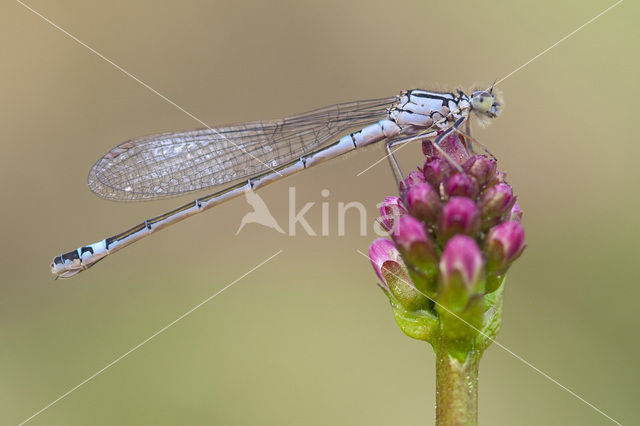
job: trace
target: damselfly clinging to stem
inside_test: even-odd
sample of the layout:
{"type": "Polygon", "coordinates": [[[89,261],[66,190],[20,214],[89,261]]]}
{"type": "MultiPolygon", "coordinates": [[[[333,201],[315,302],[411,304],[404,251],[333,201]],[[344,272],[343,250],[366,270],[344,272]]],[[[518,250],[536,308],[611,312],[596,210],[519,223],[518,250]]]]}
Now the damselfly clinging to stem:
{"type": "MultiPolygon", "coordinates": [[[[245,123],[223,127],[160,134],[129,140],[113,148],[91,168],[88,185],[93,192],[104,198],[121,201],[158,199],[226,184],[231,184],[218,192],[197,199],[176,209],[145,221],[126,231],[98,242],[55,257],[51,264],[51,270],[57,277],[68,278],[92,266],[105,257],[159,230],[242,194],[248,190],[254,190],[276,180],[361,147],[385,140],[388,157],[396,180],[403,180],[402,173],[393,154],[394,147],[413,141],[432,139],[436,148],[441,140],[452,131],[462,133],[468,142],[476,143],[488,153],[485,147],[470,136],[469,118],[471,111],[483,122],[499,115],[501,103],[491,89],[474,92],[469,96],[459,90],[454,93],[441,93],[415,89],[401,92],[398,96],[339,104],[278,120],[245,123]],[[357,127],[359,129],[330,144],[333,138],[357,127]]],[[[456,169],[461,167],[440,150],[456,169]]]]}

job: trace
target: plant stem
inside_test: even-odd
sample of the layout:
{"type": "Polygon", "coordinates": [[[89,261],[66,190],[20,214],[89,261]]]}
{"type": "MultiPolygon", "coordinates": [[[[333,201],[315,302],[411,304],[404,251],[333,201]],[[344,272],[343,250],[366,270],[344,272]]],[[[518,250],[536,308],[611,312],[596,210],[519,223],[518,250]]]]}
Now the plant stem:
{"type": "Polygon", "coordinates": [[[480,353],[472,350],[463,363],[451,356],[447,350],[446,345],[440,343],[436,352],[436,426],[446,426],[477,425],[478,399],[478,372],[480,357],[480,353]]]}

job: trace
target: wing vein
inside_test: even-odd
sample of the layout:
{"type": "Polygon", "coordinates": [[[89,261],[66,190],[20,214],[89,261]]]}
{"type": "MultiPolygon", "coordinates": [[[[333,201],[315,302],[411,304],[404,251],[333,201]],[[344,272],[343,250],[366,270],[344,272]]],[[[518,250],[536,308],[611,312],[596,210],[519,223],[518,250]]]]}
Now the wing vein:
{"type": "Polygon", "coordinates": [[[386,110],[397,98],[391,97],[333,105],[305,113],[278,120],[250,122],[211,129],[206,128],[179,132],[170,132],[136,138],[117,145],[94,164],[89,175],[89,188],[103,198],[121,201],[131,201],[163,198],[217,186],[263,173],[270,167],[277,167],[329,143],[331,139],[347,131],[386,118],[386,110]]]}

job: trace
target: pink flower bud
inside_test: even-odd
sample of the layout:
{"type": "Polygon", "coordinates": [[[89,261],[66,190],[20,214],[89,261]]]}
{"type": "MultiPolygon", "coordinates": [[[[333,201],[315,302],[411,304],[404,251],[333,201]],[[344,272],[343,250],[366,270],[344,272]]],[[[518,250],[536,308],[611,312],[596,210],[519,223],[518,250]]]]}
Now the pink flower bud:
{"type": "Polygon", "coordinates": [[[418,243],[428,242],[430,239],[427,234],[422,223],[417,219],[407,215],[399,218],[392,232],[392,238],[401,251],[410,251],[413,243],[420,242],[418,243]]]}
{"type": "Polygon", "coordinates": [[[415,185],[409,188],[406,195],[407,205],[409,211],[411,215],[428,224],[434,224],[439,216],[441,206],[439,194],[427,183],[415,185]]]}
{"type": "Polygon", "coordinates": [[[485,251],[487,254],[487,270],[490,272],[504,273],[513,261],[521,255],[525,247],[524,242],[524,229],[520,223],[512,221],[508,221],[500,224],[494,227],[488,232],[485,242],[485,251]]]}
{"type": "Polygon", "coordinates": [[[426,182],[424,176],[421,172],[417,171],[413,171],[405,178],[403,182],[400,183],[400,192],[403,193],[414,185],[421,184],[426,182]]]}
{"type": "MultiPolygon", "coordinates": [[[[451,157],[455,161],[462,165],[464,163],[470,158],[464,140],[455,133],[451,133],[440,142],[439,147],[451,157]]],[[[422,149],[423,147],[423,153],[428,157],[435,157],[445,159],[445,158],[433,145],[431,141],[428,140],[423,142],[422,149]]]]}
{"type": "Polygon", "coordinates": [[[494,219],[502,217],[505,213],[509,212],[515,202],[515,198],[511,186],[505,183],[499,183],[486,189],[482,195],[482,198],[480,202],[480,207],[482,211],[483,221],[489,224],[493,224],[494,219]]]}
{"type": "Polygon", "coordinates": [[[474,290],[484,273],[484,264],[482,255],[474,239],[463,235],[456,235],[447,243],[440,260],[440,264],[441,288],[445,289],[450,286],[458,283],[463,285],[469,295],[475,292],[474,290]]]}
{"type": "Polygon", "coordinates": [[[379,238],[372,243],[369,248],[369,258],[374,270],[382,283],[386,285],[381,269],[383,264],[388,261],[391,261],[403,265],[400,255],[393,242],[387,239],[379,238]]]}
{"type": "Polygon", "coordinates": [[[523,215],[523,211],[520,208],[517,202],[515,202],[513,206],[509,215],[509,219],[510,221],[514,221],[520,223],[523,215]]]}
{"type": "Polygon", "coordinates": [[[445,181],[452,173],[454,169],[452,165],[447,160],[434,157],[428,157],[422,170],[426,181],[435,188],[439,188],[440,184],[445,181]]]}
{"type": "Polygon", "coordinates": [[[473,236],[480,231],[481,221],[481,217],[480,212],[476,205],[471,199],[464,197],[452,197],[445,206],[441,214],[438,229],[438,234],[440,241],[445,242],[456,234],[463,234],[473,236]]]}
{"type": "Polygon", "coordinates": [[[450,197],[458,196],[467,197],[471,199],[475,199],[479,191],[479,186],[477,181],[471,176],[467,174],[458,173],[451,176],[448,180],[445,186],[445,193],[450,197]]]}
{"type": "Polygon", "coordinates": [[[391,231],[393,228],[395,223],[400,216],[407,214],[407,211],[402,202],[398,197],[390,196],[385,199],[380,208],[380,223],[387,231],[391,231]]]}
{"type": "Polygon", "coordinates": [[[437,254],[434,242],[430,236],[426,231],[422,223],[417,219],[408,215],[399,218],[392,232],[392,237],[400,253],[407,264],[419,270],[425,275],[431,275],[435,270],[435,266],[437,263],[437,254]]]}
{"type": "Polygon", "coordinates": [[[459,164],[463,164],[471,157],[467,149],[466,143],[463,137],[454,132],[452,132],[449,136],[445,137],[441,142],[439,146],[455,161],[459,164]]]}
{"type": "Polygon", "coordinates": [[[465,162],[463,166],[463,170],[470,175],[474,177],[481,187],[487,183],[495,176],[497,168],[497,164],[494,160],[490,159],[483,155],[475,155],[465,162]]]}

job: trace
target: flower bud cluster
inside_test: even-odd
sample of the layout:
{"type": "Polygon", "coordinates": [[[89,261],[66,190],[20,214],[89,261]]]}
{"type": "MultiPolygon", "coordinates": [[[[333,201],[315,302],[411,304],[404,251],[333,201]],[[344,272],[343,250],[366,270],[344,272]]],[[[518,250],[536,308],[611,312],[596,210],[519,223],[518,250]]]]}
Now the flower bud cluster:
{"type": "Polygon", "coordinates": [[[423,167],[409,174],[401,184],[399,197],[386,197],[380,209],[380,223],[389,232],[391,239],[378,239],[371,244],[369,254],[372,264],[393,307],[397,322],[406,333],[413,337],[433,342],[436,337],[454,339],[476,338],[481,330],[494,324],[497,304],[501,306],[501,296],[505,273],[524,250],[524,231],[521,223],[522,211],[518,205],[512,188],[505,180],[505,174],[498,172],[496,161],[483,155],[471,155],[464,140],[455,134],[443,139],[440,146],[449,156],[443,156],[428,140],[422,144],[426,160],[423,167]]]}

